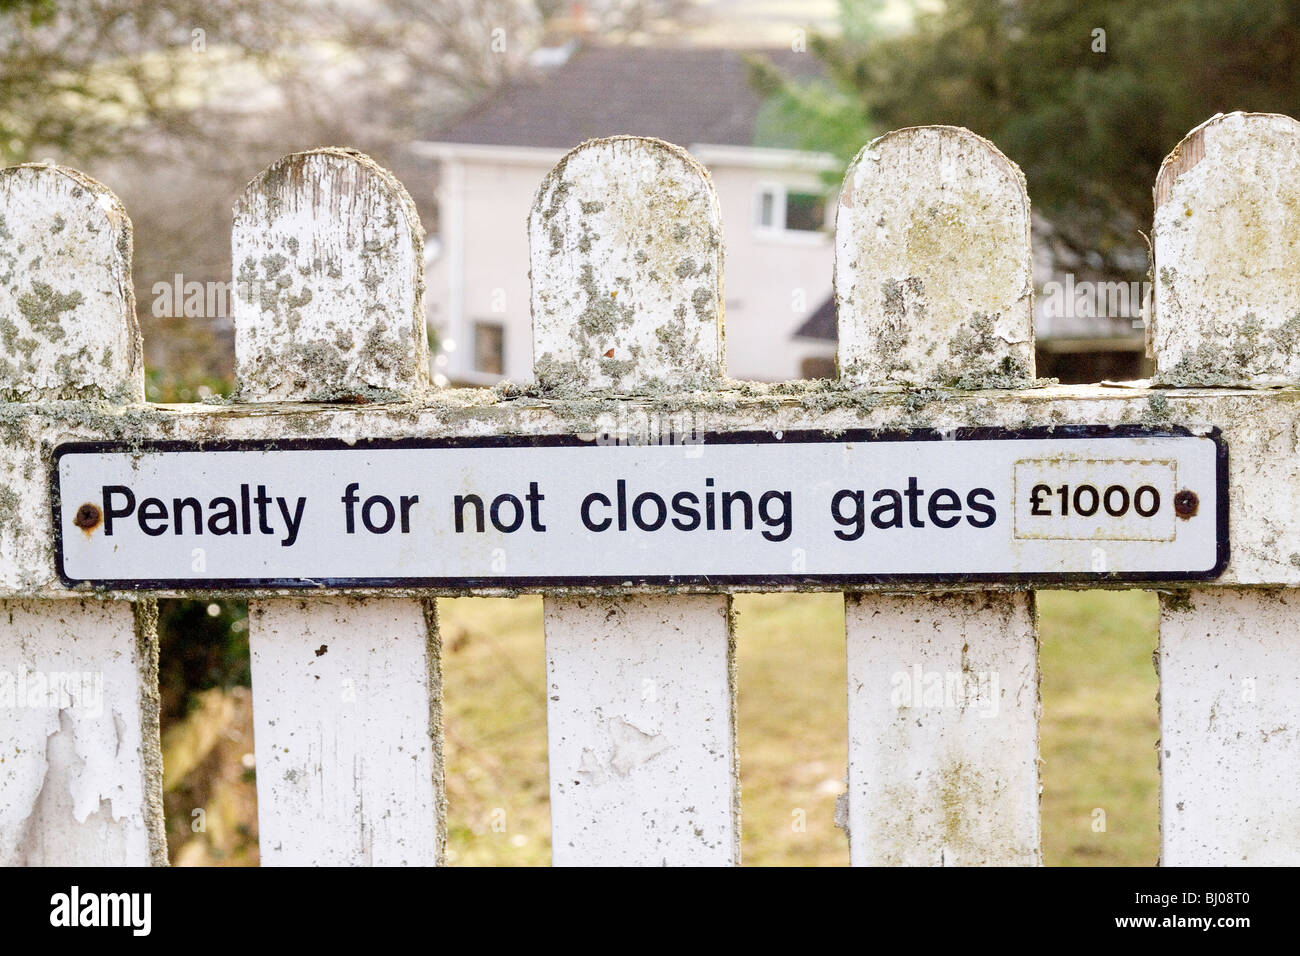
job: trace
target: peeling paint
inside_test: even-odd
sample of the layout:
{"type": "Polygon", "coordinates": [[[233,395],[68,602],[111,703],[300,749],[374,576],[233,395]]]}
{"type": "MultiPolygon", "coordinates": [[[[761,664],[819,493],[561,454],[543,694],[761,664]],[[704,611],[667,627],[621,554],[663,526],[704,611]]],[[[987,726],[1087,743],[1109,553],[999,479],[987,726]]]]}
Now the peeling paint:
{"type": "Polygon", "coordinates": [[[0,608],[7,635],[0,643],[0,670],[12,675],[94,674],[99,679],[98,692],[57,703],[39,697],[36,706],[10,707],[0,733],[0,755],[25,754],[24,760],[6,760],[6,773],[0,776],[0,863],[7,865],[164,865],[166,857],[161,791],[161,755],[158,736],[157,652],[154,602],[141,602],[138,611],[131,603],[90,600],[58,603],[7,601],[0,608]]]}
{"type": "MultiPolygon", "coordinates": [[[[0,642],[0,664],[12,669],[54,652],[111,662],[116,683],[107,719],[81,722],[60,711],[0,730],[0,743],[29,756],[0,781],[0,859],[24,861],[163,862],[154,603],[146,597],[66,591],[54,577],[49,478],[54,447],[72,440],[121,440],[139,452],[150,439],[277,442],[299,437],[366,438],[600,434],[612,422],[687,421],[694,430],[782,435],[799,429],[1017,427],[1124,423],[1222,430],[1230,453],[1231,566],[1211,587],[1164,586],[1161,655],[1164,686],[1167,859],[1273,861],[1276,852],[1233,825],[1300,726],[1284,683],[1293,611],[1284,592],[1248,593],[1246,587],[1300,587],[1300,304],[1295,297],[1297,125],[1286,118],[1233,115],[1206,123],[1170,156],[1157,187],[1155,351],[1163,389],[1061,386],[1034,378],[1027,198],[1019,170],[979,136],[945,127],[896,131],[866,146],[841,191],[836,256],[842,380],[761,384],[724,378],[723,249],[718,204],[705,170],[678,147],[632,136],[588,142],[566,156],[540,186],[529,220],[536,385],[435,391],[428,388],[420,224],[406,191],[384,170],[356,151],[328,149],[286,157],[252,183],[237,207],[233,262],[256,294],[236,300],[238,397],[189,406],[144,405],[130,278],[130,222],[110,192],[77,172],[24,166],[0,173],[0,593],[16,641],[0,642]],[[1257,717],[1231,705],[1229,684],[1207,698],[1194,668],[1238,653],[1277,685],[1257,717]],[[1221,778],[1196,769],[1234,754],[1227,733],[1250,741],[1242,791],[1223,801],[1199,782],[1221,778]],[[1210,725],[1204,746],[1169,729],[1210,725]]],[[[865,585],[848,595],[851,798],[844,811],[856,862],[1038,863],[1037,668],[1032,592],[980,582],[961,593],[893,595],[865,585]],[[1003,675],[1001,720],[985,724],[972,707],[918,715],[883,709],[866,684],[910,652],[967,676],[994,667],[1003,675]]],[[[547,600],[548,727],[553,773],[556,862],[738,862],[734,609],[717,588],[549,588],[547,600]]],[[[250,594],[257,683],[258,763],[266,769],[264,853],[279,862],[439,862],[446,841],[437,616],[430,589],[291,598],[270,588],[250,594]],[[345,670],[368,704],[350,711],[318,689],[345,670]]],[[[1255,809],[1287,823],[1295,803],[1255,809]]]]}

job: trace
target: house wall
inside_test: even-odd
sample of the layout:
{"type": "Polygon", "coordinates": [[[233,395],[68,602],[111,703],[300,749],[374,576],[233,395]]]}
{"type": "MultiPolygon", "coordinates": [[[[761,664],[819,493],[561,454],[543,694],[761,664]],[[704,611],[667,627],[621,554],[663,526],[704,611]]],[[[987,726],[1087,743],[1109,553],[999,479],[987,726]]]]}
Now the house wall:
{"type": "MultiPolygon", "coordinates": [[[[504,150],[499,161],[482,153],[472,157],[444,156],[439,191],[441,233],[439,254],[427,271],[426,300],[430,323],[443,347],[435,357],[435,370],[454,382],[490,384],[503,377],[520,383],[532,380],[532,362],[526,219],[535,191],[560,154],[525,157],[504,150]],[[499,322],[504,328],[504,376],[482,373],[474,369],[474,331],[476,322],[499,322]]],[[[726,322],[728,373],[735,378],[773,381],[800,377],[801,362],[809,356],[834,356],[834,344],[792,339],[792,334],[831,293],[833,251],[829,233],[765,233],[757,227],[756,199],[760,184],[775,183],[791,188],[817,188],[821,183],[813,172],[760,169],[715,162],[710,168],[722,210],[726,269],[726,322]]]]}
{"type": "Polygon", "coordinates": [[[799,378],[802,359],[811,356],[834,356],[834,344],[791,339],[794,333],[831,293],[833,246],[830,232],[766,233],[757,227],[757,197],[761,184],[782,184],[788,188],[814,190],[824,187],[814,172],[757,169],[715,164],[709,167],[721,205],[725,242],[726,287],[725,293],[728,372],[733,378],[771,381],[799,378]]]}
{"type": "Polygon", "coordinates": [[[503,377],[518,382],[530,382],[532,362],[526,218],[536,189],[550,165],[490,162],[477,158],[471,161],[444,159],[439,194],[442,229],[440,254],[428,273],[426,295],[431,323],[437,331],[446,365],[435,355],[435,370],[454,381],[488,385],[503,377]],[[504,375],[479,373],[474,368],[474,331],[476,322],[498,322],[504,326],[504,375]],[[448,350],[449,339],[455,350],[448,350]]]}

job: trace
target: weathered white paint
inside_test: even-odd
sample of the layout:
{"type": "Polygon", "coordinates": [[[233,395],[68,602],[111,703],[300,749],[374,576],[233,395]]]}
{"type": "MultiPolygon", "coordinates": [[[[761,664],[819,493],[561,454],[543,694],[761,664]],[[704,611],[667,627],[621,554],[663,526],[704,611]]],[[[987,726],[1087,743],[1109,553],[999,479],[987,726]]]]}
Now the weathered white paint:
{"type": "Polygon", "coordinates": [[[0,601],[0,840],[0,865],[111,866],[165,864],[166,855],[162,809],[158,713],[156,614],[151,600],[137,611],[125,601],[0,601]]]}
{"type": "Polygon", "coordinates": [[[445,835],[442,777],[439,654],[434,606],[406,599],[313,598],[252,603],[250,621],[261,859],[266,865],[436,865],[441,862],[445,835]]]}
{"type": "MultiPolygon", "coordinates": [[[[36,568],[53,566],[49,514],[48,446],[95,416],[117,421],[124,405],[143,401],[142,347],[136,319],[131,275],[132,247],[131,223],[119,200],[107,188],[81,173],[61,166],[31,165],[0,169],[0,400],[0,469],[0,582],[11,588],[29,587],[47,575],[36,568]]],[[[109,431],[91,425],[87,435],[109,431]]]]}
{"type": "Polygon", "coordinates": [[[1290,589],[1279,591],[1193,591],[1162,595],[1159,646],[1162,865],[1171,866],[1296,866],[1300,861],[1300,669],[1297,665],[1297,623],[1300,619],[1300,592],[1290,589]]]}
{"type": "MultiPolygon", "coordinates": [[[[5,601],[0,608],[0,864],[145,865],[167,861],[161,803],[161,761],[158,733],[156,610],[151,598],[136,605],[116,600],[5,601]],[[81,694],[62,693],[70,679],[81,694]]],[[[10,584],[27,585],[51,535],[47,475],[49,447],[28,428],[30,412],[55,427],[78,418],[86,405],[57,399],[81,399],[120,405],[143,398],[143,373],[131,282],[131,226],[122,206],[107,188],[75,171],[53,166],[23,166],[0,171],[0,391],[8,404],[0,405],[5,451],[0,467],[0,577],[10,584]]],[[[108,404],[97,404],[106,415],[119,413],[108,404]]]]}
{"type": "Polygon", "coordinates": [[[1029,203],[1021,170],[990,143],[964,128],[936,126],[904,129],[888,133],[865,146],[847,170],[836,213],[835,292],[839,317],[839,366],[842,379],[859,384],[945,385],[972,388],[1023,384],[1034,377],[1029,203]]]}
{"type": "Polygon", "coordinates": [[[848,635],[849,741],[848,827],[852,862],[856,865],[1020,865],[1040,863],[1038,760],[1039,681],[1033,593],[956,595],[848,595],[845,610],[848,635]]]}
{"type": "MultiPolygon", "coordinates": [[[[1218,426],[1229,449],[1230,564],[1216,586],[1297,586],[1300,578],[1300,390],[1166,389],[1054,386],[1010,391],[916,392],[842,388],[832,383],[800,383],[771,386],[732,382],[727,388],[704,392],[661,392],[645,396],[543,395],[531,390],[442,390],[417,405],[310,404],[130,406],[121,410],[77,403],[18,403],[0,407],[0,433],[5,439],[0,465],[14,496],[0,496],[6,521],[0,524],[0,597],[70,596],[55,576],[50,521],[48,452],[60,443],[81,440],[182,440],[217,443],[232,440],[273,444],[288,439],[440,438],[512,435],[598,434],[602,429],[626,426],[634,436],[658,425],[717,432],[872,429],[991,427],[1050,427],[1070,422],[1183,426],[1198,434],[1218,426]]],[[[206,589],[169,589],[159,593],[203,593],[206,589]]],[[[465,593],[465,588],[445,587],[439,593],[465,593]]]]}
{"type": "Polygon", "coordinates": [[[729,598],[720,596],[641,596],[621,598],[548,598],[546,603],[548,724],[553,860],[556,865],[724,865],[739,862],[738,796],[734,716],[734,650],[731,639],[729,598]]]}
{"type": "Polygon", "coordinates": [[[413,202],[397,178],[365,156],[350,150],[322,149],[288,156],[269,167],[247,187],[235,210],[232,250],[238,396],[245,401],[367,399],[406,398],[419,393],[428,380],[427,338],[422,300],[422,227],[413,202]]]}
{"type": "MultiPolygon", "coordinates": [[[[599,600],[547,597],[546,628],[553,854],[556,863],[717,865],[739,861],[739,802],[735,739],[734,641],[729,595],[691,596],[599,600]]],[[[529,222],[532,263],[535,375],[546,395],[610,386],[622,390],[679,389],[716,383],[723,369],[722,250],[717,204],[706,172],[682,150],[656,140],[624,137],[590,142],[564,157],[540,187],[529,222]]]]}
{"type": "Polygon", "coordinates": [[[131,279],[132,225],[118,198],[104,186],[76,170],[54,165],[24,165],[0,170],[0,390],[12,400],[89,399],[110,398],[119,404],[143,400],[143,361],[131,279]]]}
{"type": "MultiPolygon", "coordinates": [[[[368,323],[418,312],[418,249],[405,201],[373,198],[386,178],[344,150],[290,158],[253,188],[267,193],[262,223],[245,200],[235,236],[259,276],[277,280],[265,308],[241,312],[245,344],[260,342],[294,366],[278,381],[242,361],[243,405],[167,407],[51,400],[60,396],[138,398],[138,340],[130,328],[120,241],[106,281],[78,271],[79,286],[105,292],[103,341],[123,346],[100,359],[118,378],[84,372],[77,354],[50,365],[69,379],[5,389],[0,527],[1,668],[103,669],[108,724],[67,714],[21,713],[0,736],[8,774],[0,784],[0,854],[12,861],[162,861],[151,603],[86,602],[54,580],[47,477],[52,447],[71,440],[356,438],[582,434],[686,427],[725,432],[1133,423],[1221,430],[1230,450],[1232,561],[1221,580],[1164,600],[1162,636],[1165,862],[1295,862],[1296,721],[1292,591],[1235,591],[1230,588],[1300,585],[1300,400],[1287,324],[1241,323],[1253,311],[1270,321],[1298,310],[1272,271],[1252,306],[1253,287],[1234,285],[1233,316],[1217,324],[1171,306],[1172,281],[1158,295],[1157,358],[1170,381],[1228,387],[1168,389],[1022,386],[1031,374],[1027,299],[998,277],[1021,274],[1020,209],[1013,166],[964,132],[903,131],[873,147],[897,169],[897,182],[855,167],[844,216],[889,196],[880,217],[841,220],[841,340],[862,359],[846,368],[850,382],[765,385],[721,381],[720,277],[698,300],[716,307],[684,342],[677,336],[719,248],[712,201],[688,160],[668,146],[623,138],[590,146],[614,166],[572,155],[567,168],[596,183],[612,169],[653,171],[651,180],[605,180],[604,202],[666,228],[651,236],[667,264],[698,240],[687,282],[665,281],[641,235],[614,243],[591,232],[600,209],[572,205],[559,174],[544,183],[545,208],[575,229],[533,262],[538,285],[554,293],[538,321],[538,361],[552,356],[540,388],[421,394],[420,335],[367,346],[368,323]],[[882,362],[881,315],[904,313],[935,347],[898,344],[904,362],[882,362]],[[320,214],[297,216],[293,188],[312,192],[304,208],[356,213],[342,233],[379,229],[378,245],[349,244],[320,214]],[[371,265],[326,257],[290,261],[297,230],[327,251],[350,249],[371,265]],[[639,302],[632,319],[583,292],[586,278],[639,302]],[[308,398],[375,399],[417,395],[409,405],[308,404],[308,398]],[[695,232],[671,229],[664,187],[670,185],[695,232]],[[916,382],[967,385],[972,389],[895,390],[913,374],[916,382]],[[607,365],[604,352],[623,343],[638,365],[607,365]],[[365,293],[349,296],[329,283],[359,282],[365,293]],[[1263,392],[1248,387],[1278,380],[1293,383],[1263,392]],[[963,240],[965,222],[988,228],[963,240]]],[[[855,862],[1037,862],[1037,696],[1032,594],[961,593],[851,596],[848,602],[852,844],[855,862]]],[[[727,595],[629,595],[625,586],[598,585],[548,596],[547,630],[556,862],[732,862],[737,846],[733,640],[727,595]]],[[[431,593],[466,591],[452,586],[368,601],[324,591],[304,602],[258,591],[252,605],[263,844],[268,862],[437,862],[442,824],[438,659],[431,593]],[[332,677],[336,701],[318,686],[332,677]]],[[[1281,270],[1289,260],[1289,213],[1271,209],[1256,180],[1290,143],[1289,120],[1243,118],[1267,126],[1256,158],[1247,139],[1214,160],[1215,123],[1166,170],[1163,210],[1206,168],[1246,179],[1263,231],[1216,205],[1242,246],[1236,269],[1248,275],[1250,255],[1281,270]]],[[[3,356],[13,364],[44,355],[17,336],[3,356]]],[[[5,176],[6,207],[35,208],[5,176]]],[[[35,382],[41,359],[9,380],[35,382]]]]}
{"type": "Polygon", "coordinates": [[[1155,188],[1154,256],[1155,306],[1151,337],[1159,380],[1173,385],[1294,385],[1300,382],[1300,296],[1295,279],[1300,256],[1300,122],[1279,114],[1233,113],[1215,116],[1190,132],[1164,161],[1155,188]]]}
{"type": "MultiPolygon", "coordinates": [[[[1290,578],[1286,591],[1194,591],[1162,595],[1159,660],[1161,684],[1162,862],[1167,865],[1293,865],[1300,861],[1300,698],[1300,657],[1296,655],[1297,580],[1290,578]]],[[[1191,132],[1164,162],[1156,185],[1154,325],[1151,337],[1159,378],[1172,384],[1238,386],[1293,385],[1300,380],[1300,291],[1294,279],[1300,256],[1300,124],[1285,115],[1236,113],[1212,118],[1191,132]]],[[[1293,491],[1259,511],[1269,465],[1292,469],[1300,458],[1300,426],[1275,424],[1231,448],[1230,455],[1254,474],[1229,521],[1250,528],[1233,560],[1300,564],[1292,535],[1300,524],[1300,500],[1293,491]]],[[[1242,415],[1261,414],[1268,406],[1258,401],[1242,415]]]]}
{"type": "MultiPolygon", "coordinates": [[[[260,768],[259,825],[263,860],[273,864],[436,864],[441,862],[445,825],[441,737],[441,692],[435,612],[417,599],[250,601],[250,641],[254,662],[254,722],[260,768]]],[[[428,373],[421,298],[421,231],[413,205],[401,184],[367,157],[340,149],[287,156],[252,182],[237,208],[233,237],[236,279],[249,275],[274,285],[255,302],[236,300],[235,324],[240,397],[250,401],[377,398],[419,395],[428,373]]]]}
{"type": "Polygon", "coordinates": [[[529,217],[535,379],[544,390],[555,392],[607,388],[631,393],[655,384],[677,387],[715,385],[725,367],[721,302],[723,249],[719,208],[706,170],[682,149],[660,141],[633,136],[589,141],[567,154],[541,184],[529,217]]]}
{"type": "MultiPolygon", "coordinates": [[[[933,865],[1028,864],[1039,863],[1037,645],[1032,595],[986,591],[965,595],[862,595],[845,598],[849,684],[849,782],[847,816],[853,865],[933,865]],[[900,697],[900,679],[923,698],[900,697]],[[938,702],[931,706],[934,681],[940,682],[938,702]]],[[[846,174],[837,219],[836,272],[841,376],[860,387],[893,384],[986,387],[1025,384],[1034,376],[1028,200],[1020,171],[990,143],[961,128],[924,127],[892,132],[865,147],[846,174]]]]}

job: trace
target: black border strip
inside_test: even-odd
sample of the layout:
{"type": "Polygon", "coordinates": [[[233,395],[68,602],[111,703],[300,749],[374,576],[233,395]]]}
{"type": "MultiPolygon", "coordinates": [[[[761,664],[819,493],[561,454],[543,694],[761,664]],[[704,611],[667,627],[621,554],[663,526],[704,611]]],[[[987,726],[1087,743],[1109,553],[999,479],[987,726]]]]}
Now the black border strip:
{"type": "Polygon", "coordinates": [[[253,439],[201,441],[156,440],[133,443],[117,441],[77,441],[55,447],[51,472],[51,491],[56,571],[63,585],[76,589],[149,591],[154,590],[203,591],[259,589],[282,590],[417,588],[507,590],[570,587],[607,587],[684,586],[728,588],[799,587],[828,590],[841,586],[889,584],[990,583],[1013,585],[1083,582],[1098,584],[1115,582],[1208,581],[1221,576],[1229,561],[1228,516],[1228,449],[1217,426],[1199,435],[1180,425],[1160,428],[1123,424],[1038,426],[1022,428],[960,427],[953,429],[874,429],[706,432],[700,444],[795,444],[813,442],[985,441],[1000,440],[1115,438],[1206,438],[1216,445],[1216,564],[1204,572],[1021,572],[960,574],[946,573],[890,573],[835,575],[627,575],[483,577],[261,578],[72,579],[64,571],[59,466],[64,454],[93,453],[223,452],[240,451],[522,447],[598,447],[598,442],[573,435],[540,435],[342,440],[294,438],[270,441],[253,439]]]}

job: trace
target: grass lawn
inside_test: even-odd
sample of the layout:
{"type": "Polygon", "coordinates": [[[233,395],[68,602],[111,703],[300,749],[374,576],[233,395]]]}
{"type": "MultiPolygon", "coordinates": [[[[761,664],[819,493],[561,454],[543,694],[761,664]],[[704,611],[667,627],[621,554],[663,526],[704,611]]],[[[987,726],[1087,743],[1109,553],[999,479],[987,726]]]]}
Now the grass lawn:
{"type": "MultiPolygon", "coordinates": [[[[1158,855],[1156,678],[1150,657],[1156,643],[1155,595],[1138,592],[1039,592],[1042,679],[1043,839],[1045,863],[1073,865],[1152,865],[1158,855]]],[[[846,755],[845,661],[842,601],[838,594],[738,595],[739,729],[744,863],[755,865],[842,865],[848,862],[846,839],[831,823],[835,796],[844,790],[846,755]]],[[[512,599],[456,599],[440,601],[444,656],[444,682],[450,863],[464,865],[543,865],[550,862],[542,609],[540,597],[512,599]]]]}
{"type": "Polygon", "coordinates": [[[1156,743],[1159,738],[1156,672],[1151,657],[1157,646],[1158,607],[1154,592],[1039,592],[1043,714],[1040,747],[1043,760],[1043,858],[1048,865],[1155,865],[1159,854],[1159,782],[1156,743]],[[1094,817],[1105,826],[1104,832],[1094,832],[1094,817]]]}

